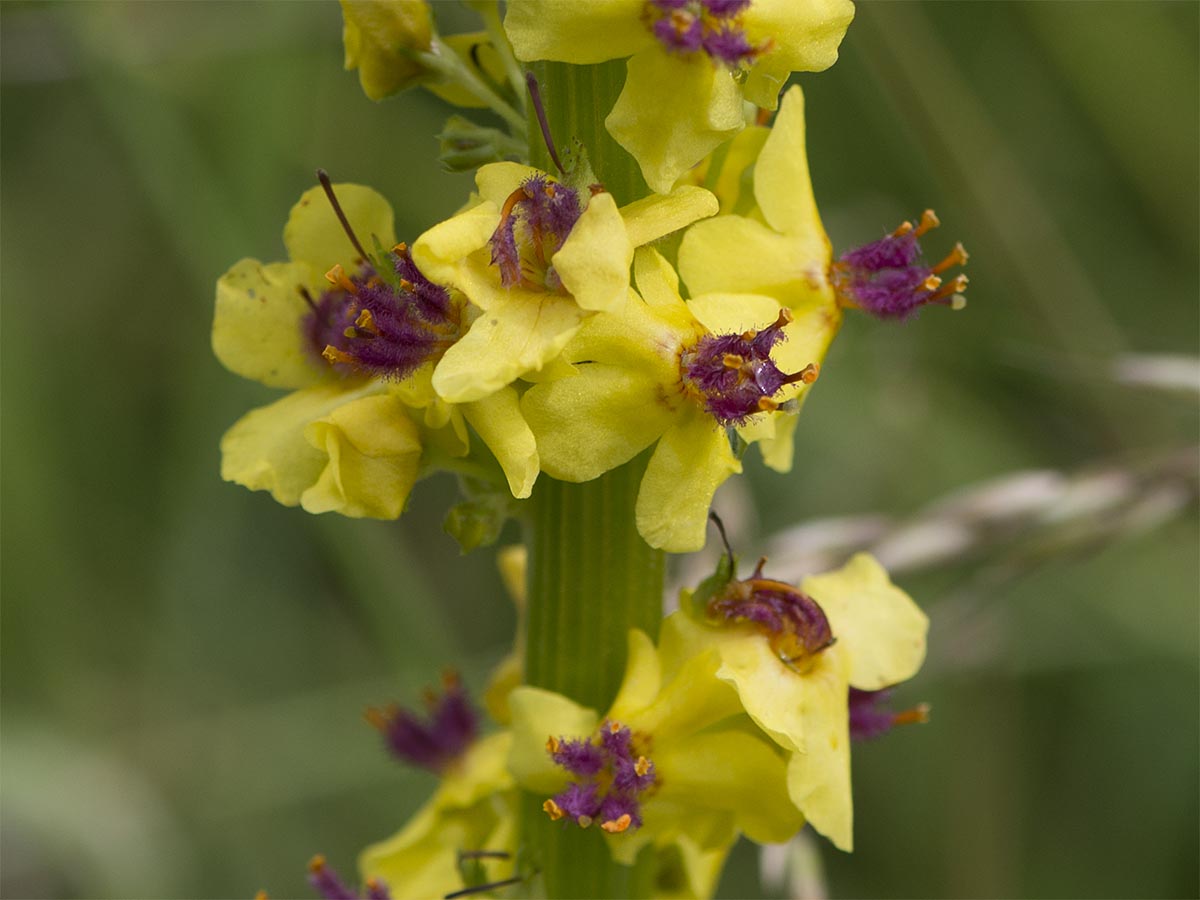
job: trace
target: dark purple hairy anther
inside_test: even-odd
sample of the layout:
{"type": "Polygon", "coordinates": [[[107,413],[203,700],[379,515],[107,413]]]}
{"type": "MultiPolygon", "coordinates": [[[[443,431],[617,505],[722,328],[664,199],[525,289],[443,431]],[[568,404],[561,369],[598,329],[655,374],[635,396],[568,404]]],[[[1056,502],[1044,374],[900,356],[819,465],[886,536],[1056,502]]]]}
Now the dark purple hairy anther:
{"type": "Polygon", "coordinates": [[[577,192],[543,174],[538,174],[527,179],[507,199],[501,211],[500,221],[489,241],[491,264],[499,269],[502,286],[509,287],[519,283],[537,290],[557,291],[561,283],[552,267],[551,258],[563,245],[583,211],[577,192]]]}

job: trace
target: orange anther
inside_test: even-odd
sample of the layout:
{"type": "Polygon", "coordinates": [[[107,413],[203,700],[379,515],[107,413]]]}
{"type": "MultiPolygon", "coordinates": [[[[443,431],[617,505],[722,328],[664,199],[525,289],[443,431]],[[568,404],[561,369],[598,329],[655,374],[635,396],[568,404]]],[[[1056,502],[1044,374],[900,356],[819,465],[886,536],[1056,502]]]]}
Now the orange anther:
{"type": "Polygon", "coordinates": [[[607,821],[601,824],[601,828],[606,832],[611,834],[624,832],[630,827],[632,820],[631,815],[627,813],[614,820],[607,821]]]}
{"type": "Polygon", "coordinates": [[[740,369],[746,363],[743,357],[737,354],[728,353],[724,355],[722,360],[724,367],[732,369],[740,369]]]}
{"type": "Polygon", "coordinates": [[[558,753],[561,746],[559,739],[553,736],[548,737],[545,745],[547,752],[553,754],[558,753]]]}
{"type": "Polygon", "coordinates": [[[635,764],[635,773],[640,777],[644,777],[649,772],[651,764],[645,756],[640,756],[635,764]]]}
{"type": "Polygon", "coordinates": [[[922,288],[927,291],[935,291],[942,285],[942,279],[936,275],[931,275],[926,278],[922,284],[922,288]]]}
{"type": "Polygon", "coordinates": [[[364,308],[361,311],[355,322],[355,326],[378,336],[379,332],[372,314],[369,310],[364,308]]]}
{"type": "Polygon", "coordinates": [[[542,806],[543,811],[547,814],[552,821],[557,821],[563,818],[565,814],[561,807],[552,799],[547,799],[542,806]]]}
{"type": "Polygon", "coordinates": [[[354,364],[354,359],[350,355],[328,344],[322,352],[322,356],[331,363],[354,364]]]}
{"type": "Polygon", "coordinates": [[[928,722],[931,706],[927,703],[921,703],[914,707],[894,714],[892,718],[892,725],[921,724],[928,722]]]}
{"type": "Polygon", "coordinates": [[[915,230],[914,235],[918,237],[924,234],[930,230],[939,226],[940,221],[932,209],[927,209],[922,214],[920,221],[915,230]]]}
{"type": "Polygon", "coordinates": [[[348,292],[353,294],[357,293],[357,288],[347,276],[343,268],[340,264],[335,264],[325,275],[326,280],[332,284],[348,292]]]}
{"type": "Polygon", "coordinates": [[[766,396],[760,396],[757,402],[758,411],[769,412],[778,410],[779,404],[771,398],[766,396]]]}
{"type": "Polygon", "coordinates": [[[966,264],[970,257],[960,241],[948,255],[931,270],[934,273],[940,273],[953,266],[966,264]]]}

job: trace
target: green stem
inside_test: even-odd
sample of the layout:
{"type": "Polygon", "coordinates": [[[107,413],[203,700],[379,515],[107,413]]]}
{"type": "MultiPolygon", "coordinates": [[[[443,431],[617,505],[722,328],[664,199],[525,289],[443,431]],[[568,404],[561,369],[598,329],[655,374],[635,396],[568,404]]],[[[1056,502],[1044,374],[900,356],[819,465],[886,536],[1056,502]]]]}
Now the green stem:
{"type": "Polygon", "coordinates": [[[515,109],[487,84],[447,46],[439,38],[433,37],[430,51],[417,54],[422,63],[431,70],[440,73],[444,79],[456,82],[505,120],[515,133],[520,134],[525,126],[525,116],[515,109]]]}
{"type": "MultiPolygon", "coordinates": [[[[635,520],[636,499],[649,452],[591,482],[571,485],[542,476],[534,495],[527,543],[529,548],[525,672],[527,683],[563,694],[603,715],[614,698],[625,669],[629,629],[639,628],[656,638],[662,612],[664,554],[649,547],[638,533],[635,520]]],[[[622,204],[648,193],[634,160],[609,137],[602,123],[624,83],[624,63],[585,67],[546,62],[534,65],[551,130],[560,148],[575,137],[585,145],[595,174],[622,204]]],[[[654,852],[648,847],[632,867],[613,863],[607,837],[596,828],[583,829],[550,822],[540,808],[545,797],[526,795],[522,815],[523,841],[533,867],[540,870],[546,896],[553,898],[592,897],[649,897],[655,872],[654,852]]],[[[533,165],[554,171],[531,110],[529,137],[533,165]]]]}

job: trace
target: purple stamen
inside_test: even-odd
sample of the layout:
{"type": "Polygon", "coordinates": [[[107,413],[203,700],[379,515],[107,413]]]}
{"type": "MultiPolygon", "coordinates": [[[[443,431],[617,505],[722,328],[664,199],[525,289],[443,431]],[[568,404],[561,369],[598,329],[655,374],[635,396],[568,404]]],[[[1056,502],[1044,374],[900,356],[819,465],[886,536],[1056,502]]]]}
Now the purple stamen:
{"type": "Polygon", "coordinates": [[[850,688],[849,693],[849,723],[851,739],[857,741],[870,740],[881,736],[898,725],[928,721],[929,708],[925,703],[898,713],[884,706],[890,697],[892,690],[868,691],[850,688]]]}
{"type": "Polygon", "coordinates": [[[472,707],[457,677],[449,674],[444,681],[444,693],[439,697],[429,697],[430,714],[427,722],[422,722],[414,713],[392,706],[383,710],[372,708],[367,711],[368,721],[380,731],[390,752],[401,760],[440,774],[458,760],[473,742],[478,733],[478,716],[472,707]]]}
{"type": "Polygon", "coordinates": [[[399,282],[383,280],[370,264],[364,264],[353,278],[346,275],[338,266],[331,273],[333,284],[312,306],[300,325],[308,348],[342,370],[402,380],[430,359],[439,358],[458,333],[459,313],[446,289],[429,281],[417,268],[404,244],[387,254],[399,282]]]}
{"type": "MultiPolygon", "coordinates": [[[[318,854],[309,862],[309,884],[326,900],[361,900],[359,893],[345,884],[334,870],[328,866],[324,856],[318,854]]],[[[366,900],[392,900],[386,883],[379,879],[369,878],[366,883],[366,900]]]]}
{"type": "Polygon", "coordinates": [[[653,763],[635,752],[636,739],[629,728],[605,721],[596,735],[584,739],[551,739],[546,746],[553,760],[578,779],[545,803],[544,808],[553,819],[569,820],[586,828],[596,821],[605,832],[618,833],[641,826],[640,804],[642,795],[656,786],[657,778],[653,763]]]}
{"type": "Polygon", "coordinates": [[[745,68],[770,47],[768,42],[753,45],[745,33],[742,16],[751,7],[751,0],[645,0],[642,17],[657,41],[670,53],[686,57],[702,52],[713,61],[731,69],[745,68]]]}
{"type": "Polygon", "coordinates": [[[501,211],[500,221],[489,242],[491,249],[491,263],[499,269],[501,284],[506,288],[520,283],[529,288],[554,292],[560,287],[561,283],[551,263],[552,256],[562,247],[582,212],[577,192],[543,174],[539,174],[529,178],[508,197],[501,211]]]}
{"type": "Polygon", "coordinates": [[[760,632],[768,636],[772,648],[787,665],[795,665],[816,655],[835,642],[827,617],[817,602],[794,586],[762,577],[765,557],[748,580],[732,580],[708,604],[707,613],[711,621],[731,623],[747,622],[756,626],[760,632]]]}
{"type": "Polygon", "coordinates": [[[910,222],[883,238],[847,252],[832,267],[832,282],[843,305],[858,307],[880,318],[901,320],[909,318],[923,306],[934,303],[957,306],[956,298],[967,286],[966,276],[960,275],[943,284],[940,273],[949,268],[966,262],[968,256],[960,243],[940,264],[930,267],[923,259],[919,237],[938,225],[938,220],[932,211],[926,211],[916,228],[910,222]]]}
{"type": "Polygon", "coordinates": [[[772,399],[784,385],[797,381],[809,383],[815,379],[816,366],[791,375],[783,373],[769,356],[772,348],[786,337],[783,329],[792,319],[790,312],[784,308],[775,323],[760,331],[740,334],[706,335],[680,355],[681,375],[684,385],[722,425],[743,425],[751,415],[777,408],[778,404],[772,399]]]}

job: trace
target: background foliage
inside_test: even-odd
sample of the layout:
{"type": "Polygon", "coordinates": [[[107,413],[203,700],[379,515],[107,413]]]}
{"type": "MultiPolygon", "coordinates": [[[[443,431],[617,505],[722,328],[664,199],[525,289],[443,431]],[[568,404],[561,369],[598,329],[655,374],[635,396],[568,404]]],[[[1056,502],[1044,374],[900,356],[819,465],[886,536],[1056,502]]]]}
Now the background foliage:
{"type": "MultiPolygon", "coordinates": [[[[398,234],[411,238],[462,203],[470,179],[438,172],[435,139],[447,109],[420,91],[376,107],[341,68],[337,4],[103,3],[2,5],[3,545],[3,893],[8,896],[196,896],[305,895],[304,861],[320,849],[346,872],[363,844],[391,833],[430,791],[433,780],[391,764],[359,714],[368,703],[411,701],[451,663],[477,686],[510,642],[514,619],[486,551],[461,559],[439,523],[455,488],[448,477],[421,484],[404,521],[387,525],[311,517],[217,480],[217,442],[225,426],[270,394],[223,371],[207,349],[214,279],[239,256],[279,259],[283,219],[317,167],[380,188],[396,205],[398,234]]],[[[969,312],[930,312],[902,328],[851,317],[804,415],[796,473],[784,480],[753,465],[743,486],[721,497],[748,557],[763,549],[767,534],[813,517],[852,514],[910,515],[946,492],[1015,470],[1120,465],[1197,441],[1196,397],[1120,385],[1111,373],[1120,353],[1197,353],[1197,5],[1166,3],[863,4],[834,70],[807,77],[812,171],[828,229],[843,250],[933,205],[946,223],[932,253],[960,237],[972,252],[969,312]]],[[[855,750],[858,849],[852,858],[822,850],[834,896],[1197,896],[1198,701],[1197,534],[1193,493],[1164,525],[1121,532],[1064,557],[1048,545],[1016,558],[978,554],[899,579],[931,612],[937,629],[930,666],[901,699],[933,701],[934,723],[855,750]]],[[[729,898],[759,893],[754,850],[739,848],[722,888],[729,898]]],[[[462,16],[456,5],[437,4],[446,31],[462,16]]]]}

